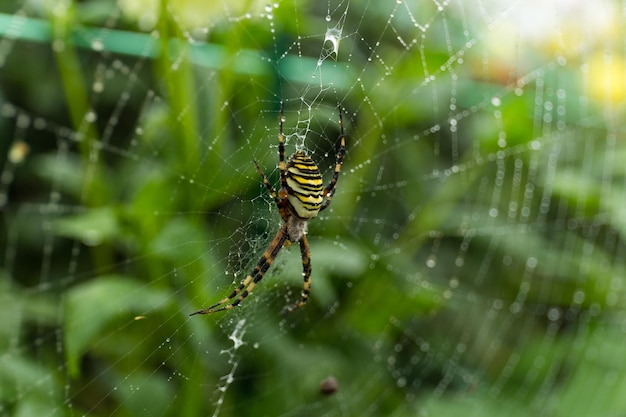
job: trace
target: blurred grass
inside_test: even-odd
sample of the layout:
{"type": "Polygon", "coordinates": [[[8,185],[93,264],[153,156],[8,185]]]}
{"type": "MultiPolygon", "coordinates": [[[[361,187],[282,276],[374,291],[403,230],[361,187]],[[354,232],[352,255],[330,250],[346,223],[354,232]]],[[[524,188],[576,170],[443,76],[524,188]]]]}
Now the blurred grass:
{"type": "MultiPolygon", "coordinates": [[[[589,106],[590,118],[577,119],[579,91],[572,69],[547,67],[540,78],[546,103],[568,90],[564,118],[548,123],[536,115],[535,78],[521,83],[522,94],[494,77],[470,73],[483,56],[467,47],[462,82],[449,74],[448,45],[435,35],[422,56],[395,47],[395,39],[381,39],[382,61],[397,63],[390,78],[370,63],[359,84],[372,88],[365,93],[349,89],[370,53],[353,38],[342,40],[353,52],[351,65],[324,63],[323,73],[330,76],[345,109],[349,152],[330,215],[310,224],[316,292],[305,313],[286,319],[280,316],[284,294],[298,295],[300,266],[295,249],[274,272],[275,283],[231,316],[189,321],[187,314],[231,289],[230,266],[241,277],[262,250],[277,213],[269,211],[251,162],[256,157],[274,178],[276,119],[279,100],[299,95],[318,59],[305,56],[274,58],[276,44],[291,43],[299,33],[285,6],[275,10],[280,31],[272,39],[251,19],[215,28],[216,43],[189,43],[162,1],[157,37],[136,32],[131,22],[110,28],[74,3],[45,19],[0,15],[1,36],[14,43],[2,73],[3,137],[18,139],[26,129],[32,153],[22,166],[3,160],[5,170],[14,169],[3,219],[7,232],[2,238],[6,259],[0,277],[2,318],[0,342],[8,353],[0,359],[0,401],[12,415],[199,415],[214,411],[216,386],[229,383],[221,415],[341,415],[413,415],[426,409],[434,415],[467,415],[468,406],[484,415],[509,413],[529,416],[546,406],[545,415],[607,415],[623,407],[617,395],[623,384],[623,370],[609,366],[621,356],[619,318],[623,311],[622,192],[594,186],[619,180],[619,170],[605,169],[608,162],[618,163],[623,145],[603,142],[609,127],[589,120],[603,109],[589,106]],[[317,395],[317,385],[332,372],[340,382],[340,393],[324,402],[317,395]],[[233,352],[229,335],[238,320],[247,320],[245,341],[261,341],[233,352]],[[581,391],[604,394],[590,409],[581,391]],[[23,121],[19,115],[43,120],[43,130],[23,121]],[[425,83],[422,62],[438,77],[425,83]],[[227,259],[241,242],[240,261],[227,259]],[[236,362],[235,381],[224,381],[236,362]]],[[[320,120],[333,120],[336,96],[319,105],[320,120]]],[[[449,16],[453,46],[464,44],[461,26],[449,16]]],[[[366,19],[380,19],[371,5],[366,19]]],[[[301,22],[315,21],[299,9],[301,22]]]]}

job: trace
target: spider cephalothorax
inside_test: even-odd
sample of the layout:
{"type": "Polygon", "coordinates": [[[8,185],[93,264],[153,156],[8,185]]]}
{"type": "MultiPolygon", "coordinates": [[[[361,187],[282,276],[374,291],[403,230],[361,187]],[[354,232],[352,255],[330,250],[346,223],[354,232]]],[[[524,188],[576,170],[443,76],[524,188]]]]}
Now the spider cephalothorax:
{"type": "Polygon", "coordinates": [[[324,188],[322,176],[314,161],[302,150],[296,151],[285,164],[285,151],[283,129],[283,109],[281,104],[278,141],[280,180],[280,188],[277,194],[256,161],[254,161],[255,166],[278,209],[284,223],[253,270],[230,295],[215,304],[191,314],[206,314],[229,309],[239,305],[249,294],[272,264],[282,247],[287,243],[299,242],[303,267],[304,284],[300,301],[285,308],[290,312],[306,303],[309,296],[311,271],[309,246],[306,234],[308,222],[330,205],[341,168],[346,147],[341,108],[339,108],[340,143],[332,179],[324,188]]]}

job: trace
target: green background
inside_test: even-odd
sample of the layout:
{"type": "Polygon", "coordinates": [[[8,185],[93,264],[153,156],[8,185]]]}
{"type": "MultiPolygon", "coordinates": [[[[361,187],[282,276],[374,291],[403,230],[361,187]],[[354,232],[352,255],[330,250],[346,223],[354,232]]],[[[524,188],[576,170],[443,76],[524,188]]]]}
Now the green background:
{"type": "Polygon", "coordinates": [[[323,4],[289,1],[269,5],[237,2],[215,9],[208,5],[155,3],[152,24],[131,13],[122,2],[3,3],[0,18],[1,252],[0,283],[0,415],[188,416],[371,415],[622,415],[626,409],[624,367],[624,188],[623,74],[618,77],[625,37],[619,24],[609,38],[579,38],[566,27],[541,31],[560,34],[561,43],[533,42],[518,34],[507,61],[492,46],[498,35],[491,25],[507,18],[494,4],[491,18],[453,4],[354,1],[323,4]],[[284,316],[281,309],[300,296],[301,266],[297,248],[288,248],[241,308],[218,315],[188,317],[189,313],[220,300],[250,271],[281,223],[251,161],[255,158],[276,183],[278,111],[284,99],[288,153],[304,145],[329,181],[339,136],[337,104],[343,108],[348,151],[332,206],[309,225],[313,272],[312,298],[306,308],[284,316]],[[323,36],[328,28],[343,28],[337,54],[323,36]],[[331,375],[338,381],[338,392],[325,397],[319,385],[331,375]],[[186,8],[203,23],[198,33],[186,19],[186,8]],[[595,72],[595,56],[602,56],[602,72],[595,72]]]}

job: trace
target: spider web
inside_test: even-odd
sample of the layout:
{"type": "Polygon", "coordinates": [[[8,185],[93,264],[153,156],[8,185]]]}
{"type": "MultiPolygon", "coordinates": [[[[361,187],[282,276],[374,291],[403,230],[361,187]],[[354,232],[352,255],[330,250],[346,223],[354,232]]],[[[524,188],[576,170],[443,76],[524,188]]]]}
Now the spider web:
{"type": "Polygon", "coordinates": [[[143,2],[103,1],[2,4],[0,19],[1,238],[0,415],[210,415],[382,415],[621,415],[626,409],[623,365],[625,244],[623,115],[626,86],[624,2],[409,1],[143,2]],[[251,160],[256,159],[274,185],[278,180],[278,111],[284,103],[287,154],[303,148],[317,162],[326,182],[331,179],[339,140],[338,106],[342,108],[348,148],[332,205],[308,224],[313,268],[311,299],[305,308],[282,316],[283,307],[299,299],[303,271],[297,244],[285,248],[241,308],[206,316],[187,316],[225,297],[250,272],[280,226],[280,217],[251,160]]]}

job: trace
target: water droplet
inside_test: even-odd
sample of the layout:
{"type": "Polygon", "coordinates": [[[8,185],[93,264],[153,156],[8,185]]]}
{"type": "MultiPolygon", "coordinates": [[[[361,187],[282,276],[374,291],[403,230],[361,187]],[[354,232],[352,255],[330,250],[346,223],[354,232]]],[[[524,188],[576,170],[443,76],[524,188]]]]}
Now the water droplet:
{"type": "Polygon", "coordinates": [[[104,43],[99,39],[94,39],[91,43],[91,48],[95,51],[103,51],[104,49],[104,43]]]}
{"type": "Polygon", "coordinates": [[[104,83],[101,81],[95,81],[92,86],[92,91],[96,93],[101,93],[104,89],[104,83]]]}
{"type": "Polygon", "coordinates": [[[97,120],[97,116],[95,112],[93,111],[88,111],[85,115],[84,117],[86,122],[91,123],[95,122],[97,120]]]}
{"type": "Polygon", "coordinates": [[[14,142],[9,152],[9,159],[12,163],[17,164],[23,162],[23,161],[29,152],[29,145],[23,141],[19,140],[14,142]]]}

